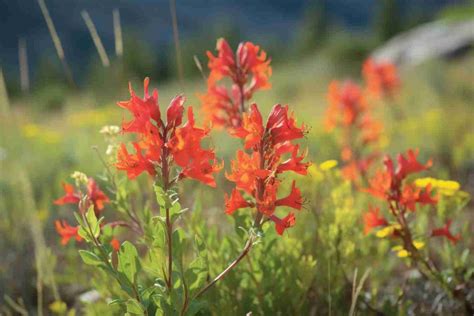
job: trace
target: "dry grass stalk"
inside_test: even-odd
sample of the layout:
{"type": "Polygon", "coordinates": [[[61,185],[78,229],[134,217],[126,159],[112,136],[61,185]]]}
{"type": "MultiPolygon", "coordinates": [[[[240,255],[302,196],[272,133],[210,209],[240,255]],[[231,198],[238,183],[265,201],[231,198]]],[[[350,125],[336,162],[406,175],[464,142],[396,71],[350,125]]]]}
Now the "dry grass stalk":
{"type": "Polygon", "coordinates": [[[88,29],[98,53],[101,60],[103,66],[106,67],[110,66],[110,62],[107,54],[104,47],[96,28],[90,16],[86,10],[81,11],[81,15],[88,29]]]}
{"type": "Polygon", "coordinates": [[[27,93],[29,92],[30,85],[29,78],[29,69],[28,65],[27,48],[26,40],[24,38],[20,38],[18,44],[19,61],[20,79],[20,84],[22,92],[27,93]]]}

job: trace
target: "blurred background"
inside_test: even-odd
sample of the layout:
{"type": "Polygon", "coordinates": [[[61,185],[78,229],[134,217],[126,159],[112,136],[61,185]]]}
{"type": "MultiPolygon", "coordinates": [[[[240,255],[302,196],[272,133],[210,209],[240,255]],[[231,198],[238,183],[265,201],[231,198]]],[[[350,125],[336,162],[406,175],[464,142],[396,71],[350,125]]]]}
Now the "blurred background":
{"type": "MultiPolygon", "coordinates": [[[[318,162],[339,157],[337,142],[322,130],[322,116],[327,105],[326,96],[328,83],[334,79],[360,79],[361,64],[369,56],[393,62],[399,67],[403,85],[398,101],[408,114],[402,122],[385,121],[387,136],[386,151],[392,153],[419,146],[424,157],[434,157],[437,175],[458,180],[466,192],[474,193],[474,52],[474,2],[467,0],[427,0],[419,1],[397,0],[177,0],[175,9],[177,20],[173,20],[173,3],[166,0],[0,0],[0,305],[16,306],[20,309],[35,309],[40,294],[51,303],[60,292],[63,297],[73,297],[87,289],[88,280],[73,248],[61,248],[52,222],[59,217],[73,217],[52,205],[52,200],[61,195],[60,183],[76,169],[95,176],[103,169],[91,146],[105,151],[106,143],[98,132],[103,125],[120,125],[123,113],[114,103],[128,98],[128,81],[141,93],[141,82],[145,76],[151,77],[152,85],[159,88],[162,108],[174,95],[184,92],[188,98],[188,105],[200,106],[196,93],[204,93],[206,88],[196,62],[207,68],[206,50],[214,52],[217,38],[226,37],[234,48],[240,41],[251,41],[261,46],[273,60],[272,91],[259,93],[255,100],[267,110],[275,103],[290,103],[301,120],[312,127],[307,139],[311,161],[318,162]],[[176,21],[178,32],[174,34],[173,25],[176,21]],[[72,260],[77,265],[64,265],[72,260]],[[37,293],[44,285],[45,293],[37,293]]],[[[224,185],[213,198],[209,197],[202,202],[218,214],[213,220],[217,223],[227,220],[222,211],[224,185]]],[[[215,135],[216,150],[227,162],[239,143],[233,140],[225,145],[218,140],[229,139],[226,135],[215,135]]]]}

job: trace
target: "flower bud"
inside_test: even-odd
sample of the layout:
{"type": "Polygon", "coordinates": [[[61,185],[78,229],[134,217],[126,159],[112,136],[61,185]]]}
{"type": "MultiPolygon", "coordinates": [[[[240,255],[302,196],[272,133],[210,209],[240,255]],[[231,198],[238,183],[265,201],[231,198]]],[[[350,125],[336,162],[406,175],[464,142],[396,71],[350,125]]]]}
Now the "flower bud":
{"type": "Polygon", "coordinates": [[[82,172],[78,171],[76,171],[71,174],[71,178],[74,179],[77,187],[81,187],[82,186],[80,185],[87,186],[88,180],[88,179],[87,175],[82,172]]]}

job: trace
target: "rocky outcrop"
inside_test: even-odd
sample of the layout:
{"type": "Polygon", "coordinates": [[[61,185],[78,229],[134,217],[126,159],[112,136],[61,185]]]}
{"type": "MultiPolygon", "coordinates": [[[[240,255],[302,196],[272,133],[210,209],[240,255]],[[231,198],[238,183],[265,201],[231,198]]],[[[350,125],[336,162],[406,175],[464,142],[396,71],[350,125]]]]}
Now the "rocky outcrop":
{"type": "Polygon", "coordinates": [[[425,24],[409,31],[396,36],[384,45],[373,52],[372,57],[377,60],[383,60],[392,62],[399,66],[410,65],[415,65],[434,58],[447,57],[451,57],[456,56],[474,46],[474,19],[466,21],[458,22],[439,21],[425,24]]]}

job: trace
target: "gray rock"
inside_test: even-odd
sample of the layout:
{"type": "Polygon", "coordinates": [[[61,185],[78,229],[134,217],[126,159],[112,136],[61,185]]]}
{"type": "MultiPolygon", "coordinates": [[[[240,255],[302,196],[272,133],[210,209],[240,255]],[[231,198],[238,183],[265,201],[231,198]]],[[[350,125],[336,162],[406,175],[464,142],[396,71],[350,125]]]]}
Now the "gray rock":
{"type": "Polygon", "coordinates": [[[372,56],[375,60],[382,61],[389,61],[399,66],[415,65],[431,59],[456,56],[459,52],[463,52],[473,46],[474,42],[474,19],[460,22],[437,21],[422,25],[409,31],[396,36],[390,40],[384,45],[373,52],[372,56]]]}

